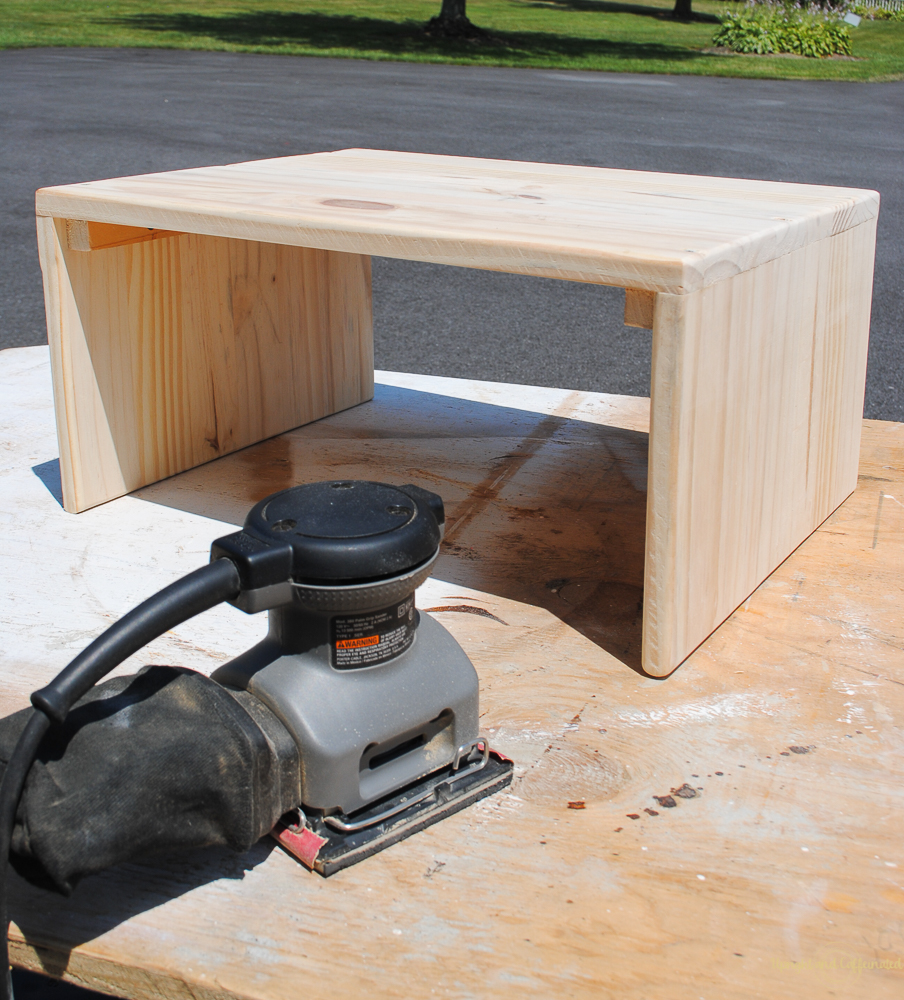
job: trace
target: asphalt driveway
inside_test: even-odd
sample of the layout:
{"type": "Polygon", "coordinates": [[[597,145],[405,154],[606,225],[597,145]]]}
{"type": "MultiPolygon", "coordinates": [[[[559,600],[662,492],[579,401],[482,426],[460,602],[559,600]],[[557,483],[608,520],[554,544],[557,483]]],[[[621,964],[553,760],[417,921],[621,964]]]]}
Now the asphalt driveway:
{"type": "MultiPolygon", "coordinates": [[[[34,234],[33,192],[39,186],[120,175],[356,146],[869,187],[882,195],[866,408],[869,418],[904,419],[904,84],[764,81],[479,68],[167,50],[37,49],[0,51],[0,347],[44,343],[43,305],[34,234]]],[[[622,327],[620,290],[378,258],[374,263],[376,362],[380,368],[645,395],[649,392],[649,333],[622,327]]]]}

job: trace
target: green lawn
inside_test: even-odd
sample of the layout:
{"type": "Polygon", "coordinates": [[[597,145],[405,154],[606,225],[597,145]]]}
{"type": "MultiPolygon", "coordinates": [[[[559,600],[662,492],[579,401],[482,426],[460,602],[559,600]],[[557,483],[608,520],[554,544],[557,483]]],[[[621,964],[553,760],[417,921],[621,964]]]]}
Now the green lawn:
{"type": "Polygon", "coordinates": [[[440,0],[236,0],[0,0],[0,47],[71,46],[154,47],[312,55],[387,60],[570,69],[796,79],[889,80],[904,78],[904,22],[864,22],[852,32],[854,59],[726,55],[709,52],[718,12],[728,5],[714,0],[694,0],[699,19],[687,24],[671,20],[669,0],[623,3],[606,0],[468,0],[470,19],[493,35],[490,42],[478,45],[431,40],[424,35],[422,25],[439,10],[440,0]]]}

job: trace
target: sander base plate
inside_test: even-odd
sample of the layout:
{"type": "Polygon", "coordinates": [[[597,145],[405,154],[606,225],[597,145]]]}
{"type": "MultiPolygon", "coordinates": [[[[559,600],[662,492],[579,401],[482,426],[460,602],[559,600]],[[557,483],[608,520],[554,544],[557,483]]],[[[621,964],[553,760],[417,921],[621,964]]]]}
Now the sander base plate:
{"type": "Polygon", "coordinates": [[[328,876],[365,859],[488,796],[511,784],[514,762],[491,749],[486,766],[447,785],[454,774],[451,770],[435,772],[386,799],[351,817],[358,823],[366,821],[368,812],[378,815],[402,803],[405,798],[416,799],[425,792],[436,792],[379,822],[346,832],[332,828],[320,817],[308,817],[304,829],[279,823],[271,834],[280,845],[310,869],[324,876],[328,876]]]}

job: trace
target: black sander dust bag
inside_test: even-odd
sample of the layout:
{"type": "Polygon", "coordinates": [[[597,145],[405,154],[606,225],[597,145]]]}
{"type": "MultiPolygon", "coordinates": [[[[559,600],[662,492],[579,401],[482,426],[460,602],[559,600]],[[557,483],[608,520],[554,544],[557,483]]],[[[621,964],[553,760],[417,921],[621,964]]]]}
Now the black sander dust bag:
{"type": "MultiPolygon", "coordinates": [[[[297,745],[277,717],[258,700],[245,692],[233,692],[195,671],[167,666],[149,666],[136,675],[114,678],[93,688],[77,702],[62,725],[51,728],[41,742],[16,813],[10,860],[17,872],[33,884],[69,895],[82,877],[120,863],[156,854],[221,844],[243,852],[271,830],[282,815],[297,805],[300,785],[300,760],[297,745]]],[[[4,770],[33,709],[27,709],[0,720],[0,777],[4,770]]]]}

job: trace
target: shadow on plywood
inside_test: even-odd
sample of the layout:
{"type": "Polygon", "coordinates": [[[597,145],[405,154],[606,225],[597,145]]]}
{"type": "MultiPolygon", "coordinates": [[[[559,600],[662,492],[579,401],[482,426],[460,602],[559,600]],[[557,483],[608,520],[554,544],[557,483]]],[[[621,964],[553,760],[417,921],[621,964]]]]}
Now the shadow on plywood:
{"type": "MultiPolygon", "coordinates": [[[[81,880],[72,897],[65,898],[52,891],[34,887],[9,869],[10,916],[37,957],[43,974],[58,979],[65,975],[69,966],[72,949],[97,938],[136,915],[153,909],[196,888],[221,879],[239,880],[264,861],[276,847],[276,842],[266,836],[241,856],[224,847],[211,847],[119,865],[81,880]]],[[[12,960],[17,961],[14,943],[11,947],[12,960]]]]}
{"type": "Polygon", "coordinates": [[[434,578],[544,608],[633,669],[640,671],[648,435],[637,430],[387,385],[378,385],[374,400],[245,449],[135,492],[140,498],[240,526],[251,505],[271,493],[304,482],[343,478],[417,484],[441,494],[447,506],[447,533],[434,578]]]}

